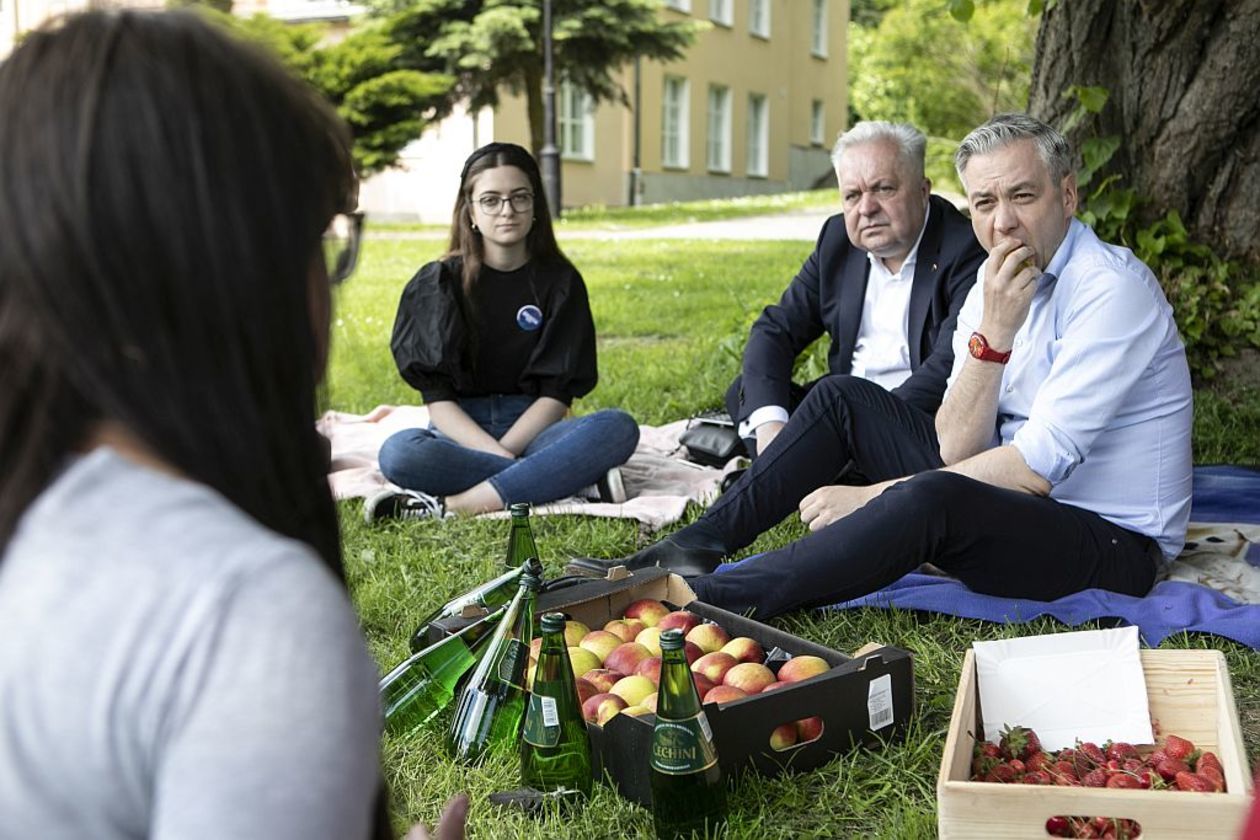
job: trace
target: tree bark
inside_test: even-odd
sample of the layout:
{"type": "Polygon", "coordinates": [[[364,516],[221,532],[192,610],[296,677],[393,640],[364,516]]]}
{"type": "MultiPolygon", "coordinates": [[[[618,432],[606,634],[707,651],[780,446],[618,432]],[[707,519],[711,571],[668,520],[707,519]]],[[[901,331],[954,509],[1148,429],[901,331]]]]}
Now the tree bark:
{"type": "Polygon", "coordinates": [[[1196,239],[1217,249],[1223,256],[1260,261],[1260,0],[1061,0],[1041,16],[1028,110],[1050,124],[1061,124],[1076,103],[1062,95],[1071,84],[1108,88],[1110,97],[1096,124],[1081,125],[1069,139],[1077,142],[1094,134],[1119,136],[1122,145],[1102,174],[1117,174],[1147,202],[1143,218],[1159,217],[1172,208],[1178,211],[1196,239]]]}

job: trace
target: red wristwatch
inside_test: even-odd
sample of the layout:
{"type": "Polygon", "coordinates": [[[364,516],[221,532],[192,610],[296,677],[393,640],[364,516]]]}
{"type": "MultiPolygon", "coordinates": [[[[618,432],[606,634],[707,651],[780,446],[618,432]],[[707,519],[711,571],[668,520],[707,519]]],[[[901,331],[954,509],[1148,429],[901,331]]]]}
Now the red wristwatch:
{"type": "Polygon", "coordinates": [[[972,332],[968,344],[970,355],[979,360],[1006,364],[1010,358],[1012,351],[998,352],[991,348],[985,336],[978,332],[972,332]]]}

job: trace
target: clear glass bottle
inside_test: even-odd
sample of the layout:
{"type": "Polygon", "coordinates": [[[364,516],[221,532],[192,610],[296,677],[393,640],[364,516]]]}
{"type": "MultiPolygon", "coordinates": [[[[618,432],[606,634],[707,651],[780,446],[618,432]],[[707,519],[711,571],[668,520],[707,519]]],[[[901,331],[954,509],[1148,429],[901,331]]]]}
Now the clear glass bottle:
{"type": "Polygon", "coordinates": [[[662,661],[656,717],[652,735],[649,761],[655,829],[658,838],[689,838],[696,834],[702,837],[712,836],[725,822],[727,813],[726,791],[711,730],[701,704],[683,648],[685,638],[679,629],[670,629],[660,634],[662,661]]]}
{"type": "Polygon", "coordinates": [[[524,721],[520,750],[522,783],[543,792],[563,790],[589,796],[592,783],[592,766],[590,746],[565,637],[565,616],[560,613],[547,613],[541,620],[542,643],[524,721]]]}
{"type": "Polygon", "coordinates": [[[521,576],[518,590],[490,641],[485,653],[470,676],[459,698],[447,741],[448,752],[459,761],[476,762],[489,751],[505,748],[516,749],[525,708],[526,692],[524,685],[532,633],[535,598],[541,583],[538,577],[528,571],[521,576]]]}
{"type": "Polygon", "coordinates": [[[459,680],[476,662],[490,636],[490,632],[506,612],[506,605],[501,607],[474,624],[414,654],[394,668],[381,681],[379,686],[385,721],[385,731],[395,737],[407,735],[430,720],[451,702],[459,680]]]}

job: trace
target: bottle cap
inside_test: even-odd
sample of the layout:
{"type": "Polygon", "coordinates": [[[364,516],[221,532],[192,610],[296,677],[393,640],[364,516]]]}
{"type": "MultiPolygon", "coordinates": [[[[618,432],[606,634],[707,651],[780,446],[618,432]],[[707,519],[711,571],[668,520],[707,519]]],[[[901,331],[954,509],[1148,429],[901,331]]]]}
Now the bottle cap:
{"type": "Polygon", "coordinates": [[[528,516],[531,508],[530,504],[525,502],[511,504],[509,509],[513,517],[522,516],[528,516]]]}
{"type": "Polygon", "coordinates": [[[566,620],[564,613],[553,612],[544,614],[541,620],[541,630],[546,633],[559,632],[563,632],[565,628],[566,620]]]}
{"type": "Polygon", "coordinates": [[[659,643],[662,650],[678,650],[683,648],[684,644],[684,635],[680,628],[671,628],[662,632],[659,637],[659,643]]]}
{"type": "Polygon", "coordinates": [[[542,581],[540,574],[535,574],[533,570],[527,568],[521,577],[521,584],[534,591],[541,589],[542,581]]]}

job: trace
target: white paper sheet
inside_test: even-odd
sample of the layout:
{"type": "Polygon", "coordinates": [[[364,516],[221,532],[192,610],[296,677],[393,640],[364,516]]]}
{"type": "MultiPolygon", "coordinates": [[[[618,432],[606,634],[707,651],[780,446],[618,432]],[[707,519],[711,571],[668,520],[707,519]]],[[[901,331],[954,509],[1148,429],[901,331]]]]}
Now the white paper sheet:
{"type": "Polygon", "coordinates": [[[1077,739],[1101,743],[1109,739],[1137,744],[1152,744],[1153,738],[1146,687],[1138,649],[1138,628],[1127,627],[973,643],[985,740],[997,742],[1003,726],[1018,725],[1034,729],[1047,751],[1073,746],[1077,739]]]}

